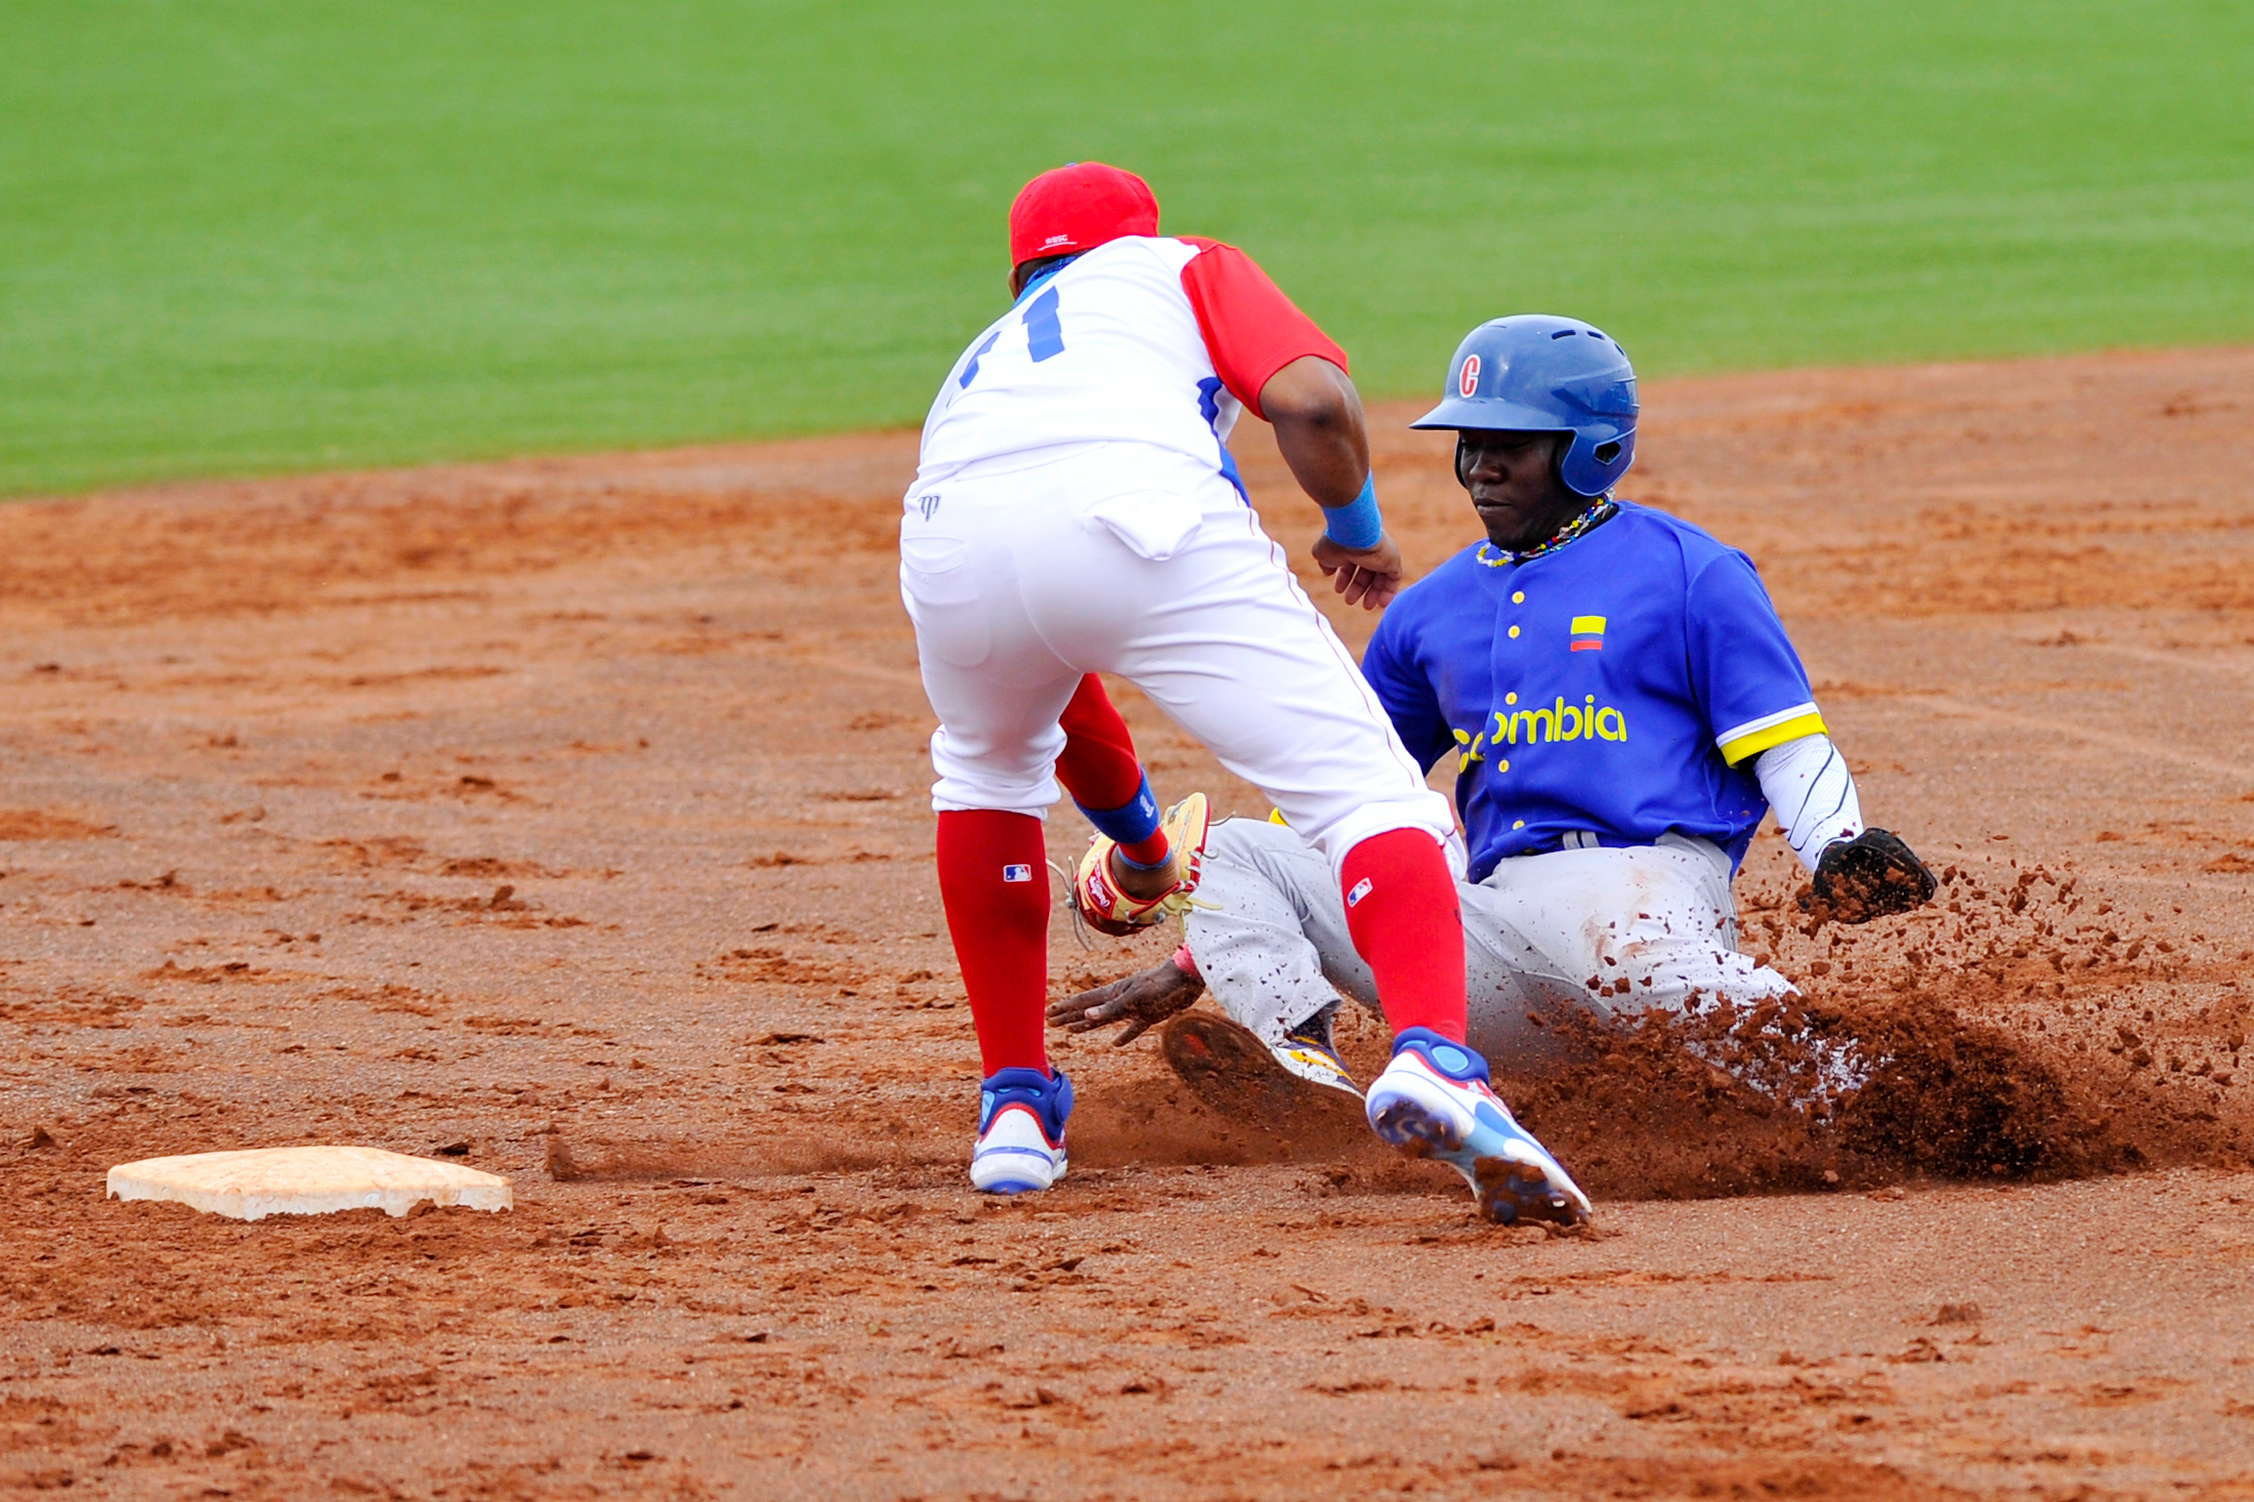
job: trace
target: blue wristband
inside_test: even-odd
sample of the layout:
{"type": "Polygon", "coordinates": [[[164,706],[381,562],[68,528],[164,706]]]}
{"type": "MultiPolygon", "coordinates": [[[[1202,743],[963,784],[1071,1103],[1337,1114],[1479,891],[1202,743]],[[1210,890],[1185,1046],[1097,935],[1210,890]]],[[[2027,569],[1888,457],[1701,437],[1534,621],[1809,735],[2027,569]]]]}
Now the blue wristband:
{"type": "Polygon", "coordinates": [[[1325,535],[1342,547],[1359,551],[1375,547],[1383,538],[1383,522],[1376,499],[1373,474],[1367,478],[1359,495],[1348,506],[1323,509],[1326,520],[1325,535]]]}
{"type": "Polygon", "coordinates": [[[1122,845],[1137,844],[1150,838],[1161,828],[1161,811],[1145,773],[1134,799],[1117,809],[1093,810],[1075,801],[1075,805],[1097,830],[1122,845]]]}

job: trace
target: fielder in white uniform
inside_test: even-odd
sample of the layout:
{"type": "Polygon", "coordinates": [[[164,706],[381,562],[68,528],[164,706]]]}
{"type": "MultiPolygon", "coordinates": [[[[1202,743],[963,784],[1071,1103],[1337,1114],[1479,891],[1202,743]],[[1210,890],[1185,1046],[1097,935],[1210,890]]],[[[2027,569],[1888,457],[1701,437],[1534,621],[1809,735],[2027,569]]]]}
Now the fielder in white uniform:
{"type": "MultiPolygon", "coordinates": [[[[1398,589],[1402,566],[1378,516],[1360,408],[1340,351],[1240,250],[1157,233],[1157,203],[1139,177],[1099,164],[1075,164],[1033,180],[1011,211],[1014,307],[972,342],[943,381],[924,428],[920,470],[904,501],[901,580],[927,694],[941,722],[932,742],[939,881],[979,1040],[984,1077],[972,1183],[994,1193],[1047,1189],[1063,1172],[1071,1087],[1045,1056],[1047,873],[1040,821],[1059,796],[1060,717],[1099,670],[1120,674],[1277,804],[1338,886],[1346,931],[1397,1034],[1395,1061],[1370,1091],[1370,1123],[1388,1141],[1458,1166],[1492,1218],[1585,1219],[1586,1197],[1488,1089],[1486,1065],[1464,1044],[1462,926],[1445,846],[1454,821],[1348,653],[1302,591],[1249,505],[1224,441],[1243,410],[1267,417],[1300,484],[1327,515],[1316,556],[1347,598],[1375,608],[1398,589]]],[[[1087,891],[1131,878],[1102,841],[1082,873],[1087,891]]],[[[1127,848],[1149,827],[1132,806],[1110,811],[1135,825],[1103,838],[1127,848]]],[[[1166,830],[1202,846],[1203,812],[1166,830]]],[[[1183,900],[1197,875],[1193,858],[1167,895],[1183,900]]]]}
{"type": "MultiPolygon", "coordinates": [[[[1851,922],[1916,905],[1931,895],[1933,878],[1895,836],[1864,827],[1851,774],[1830,741],[1803,669],[1749,560],[1692,525],[1610,495],[1632,460],[1637,400],[1629,361],[1610,338],[1573,320],[1528,315],[1483,324],[1457,350],[1446,400],[1416,425],[1459,430],[1457,471],[1487,534],[1394,602],[1365,655],[1364,670],[1406,745],[1427,769],[1452,750],[1470,860],[1459,890],[1466,931],[1468,1041],[1490,1060],[1523,1070],[1555,1052],[1561,1007],[1621,1020],[1706,999],[1748,1008],[1793,994],[1793,982],[1738,951],[1731,878],[1753,834],[1771,807],[1814,878],[1816,895],[1851,922]]],[[[1286,824],[1236,820],[1213,829],[1183,950],[1169,963],[1053,1006],[1052,1020],[1078,1030],[1125,1020],[1129,1038],[1210,988],[1228,1016],[1253,1032],[1286,1070],[1316,1083],[1356,1090],[1330,1039],[1339,994],[1367,1000],[1369,976],[1345,938],[1343,910],[1308,842],[1286,824]]]]}

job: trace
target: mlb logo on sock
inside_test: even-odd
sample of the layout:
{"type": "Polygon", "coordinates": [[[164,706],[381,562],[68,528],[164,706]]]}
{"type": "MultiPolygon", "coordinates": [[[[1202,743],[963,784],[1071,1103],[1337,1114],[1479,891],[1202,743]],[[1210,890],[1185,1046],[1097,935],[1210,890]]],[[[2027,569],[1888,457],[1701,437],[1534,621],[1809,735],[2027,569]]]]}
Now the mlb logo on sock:
{"type": "Polygon", "coordinates": [[[1006,864],[1002,869],[1002,878],[1005,883],[1025,883],[1031,881],[1033,868],[1028,864],[1006,864]]]}
{"type": "Polygon", "coordinates": [[[1346,905],[1350,908],[1356,906],[1375,889],[1372,879],[1364,877],[1346,895],[1346,905]]]}

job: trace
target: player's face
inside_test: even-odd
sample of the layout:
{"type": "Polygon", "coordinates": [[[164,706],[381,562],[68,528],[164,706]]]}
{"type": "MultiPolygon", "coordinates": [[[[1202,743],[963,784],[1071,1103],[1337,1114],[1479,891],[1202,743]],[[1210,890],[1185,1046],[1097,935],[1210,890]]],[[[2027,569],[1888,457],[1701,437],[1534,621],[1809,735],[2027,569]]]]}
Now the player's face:
{"type": "Polygon", "coordinates": [[[1491,540],[1504,549],[1530,547],[1552,535],[1585,501],[1569,492],[1556,478],[1553,457],[1562,436],[1554,433],[1468,430],[1461,434],[1460,476],[1491,540]]]}

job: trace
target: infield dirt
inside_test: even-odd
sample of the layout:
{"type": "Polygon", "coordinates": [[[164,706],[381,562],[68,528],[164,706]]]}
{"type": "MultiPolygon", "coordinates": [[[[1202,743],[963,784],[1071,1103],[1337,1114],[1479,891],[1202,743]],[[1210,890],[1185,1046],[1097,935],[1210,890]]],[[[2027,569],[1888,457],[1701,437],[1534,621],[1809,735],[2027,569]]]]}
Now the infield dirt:
{"type": "MultiPolygon", "coordinates": [[[[1739,886],[1748,942],[1802,981],[1816,1013],[1886,1035],[1899,1065],[1838,1130],[1775,1113],[1647,1039],[1620,1040],[1506,1091],[1600,1199],[1596,1234],[1561,1238],[1481,1226],[1454,1177],[1337,1134],[1221,1118],[1174,1082],[1154,1044],[1056,1043],[1082,1094],[1068,1183],[1037,1200],[981,1200],[963,1182],[976,1059],[930,872],[927,730],[891,548],[914,435],[139,492],[0,508],[0,1060],[0,1487],[116,1496],[407,1497],[2254,1496],[2254,1112],[2238,1072],[2254,943],[2254,349],[1655,382],[1631,496],[1678,511],[1753,553],[1802,649],[1871,816],[1952,874],[1935,907],[1854,929],[1803,916],[1790,852],[1764,834],[1739,886]],[[101,1197],[103,1170],[131,1157],[316,1140],[442,1155],[513,1179],[517,1210],[233,1222],[101,1197]]],[[[1405,407],[1375,414],[1387,511],[1420,573],[1472,536],[1441,437],[1404,432],[1405,407]]],[[[1267,806],[1125,693],[1163,794],[1206,787],[1224,812],[1267,806]]],[[[1300,558],[1315,522],[1255,424],[1238,446],[1270,527],[1300,558]]],[[[1062,989],[1152,962],[1166,937],[1081,951],[1059,921],[1052,972],[1062,989]]],[[[1052,854],[1075,853],[1086,833],[1069,810],[1052,821],[1052,854]]],[[[1379,1034],[1356,1018],[1346,1044],[1366,1064],[1379,1034]]]]}

